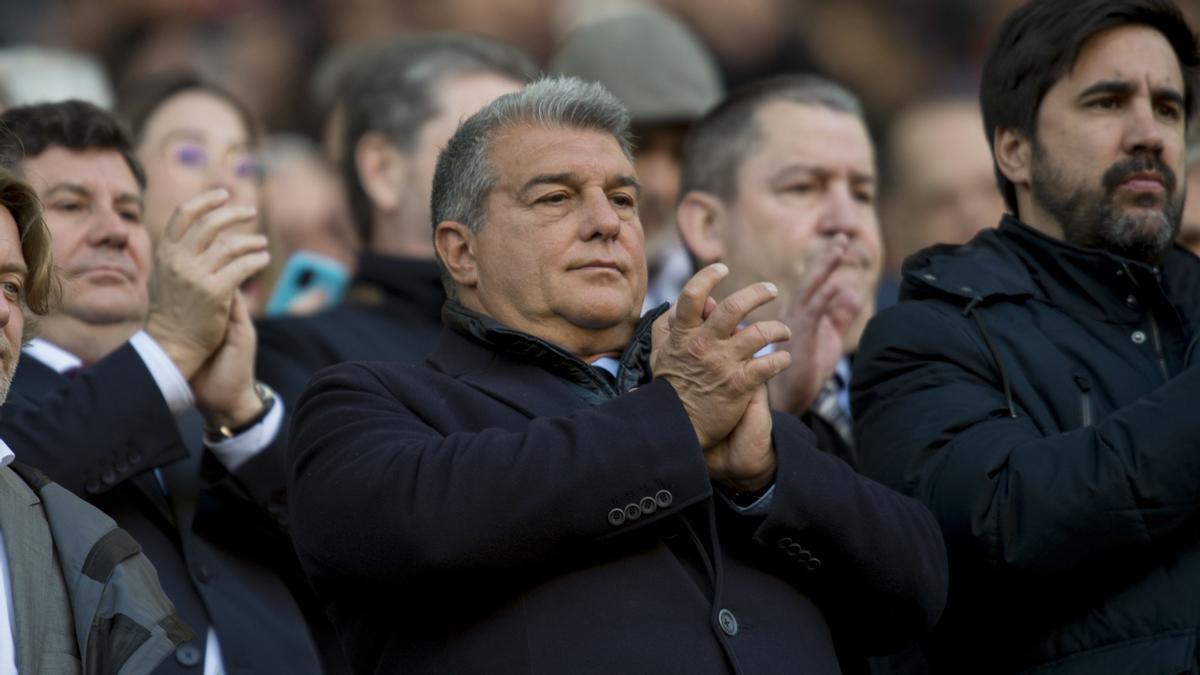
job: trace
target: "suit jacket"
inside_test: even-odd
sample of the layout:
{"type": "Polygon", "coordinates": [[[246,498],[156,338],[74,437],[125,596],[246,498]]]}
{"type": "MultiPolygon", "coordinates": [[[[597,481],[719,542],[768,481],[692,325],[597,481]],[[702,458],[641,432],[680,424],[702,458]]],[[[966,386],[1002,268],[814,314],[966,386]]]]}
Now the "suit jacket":
{"type": "Polygon", "coordinates": [[[267,449],[231,475],[201,444],[202,422],[193,410],[176,421],[145,364],[128,343],[71,380],[30,357],[19,363],[8,402],[0,408],[0,435],[23,461],[100,508],[136,539],[157,570],[164,589],[197,637],[184,645],[155,672],[164,673],[196,673],[203,658],[207,630],[216,625],[227,673],[319,673],[317,657],[296,604],[272,568],[287,561],[288,542],[263,507],[280,487],[271,483],[273,454],[267,449]],[[166,490],[154,473],[158,468],[166,490]]]}
{"type": "MultiPolygon", "coordinates": [[[[295,541],[314,586],[326,603],[357,672],[453,673],[778,672],[838,673],[830,633],[840,631],[868,650],[886,650],[932,625],[941,610],[946,585],[944,551],[933,518],[918,504],[858,475],[842,461],[816,450],[811,433],[791,416],[776,415],[773,437],[780,461],[775,487],[766,516],[741,515],[713,491],[689,418],[668,382],[641,377],[638,389],[592,406],[586,402],[609,386],[590,367],[560,349],[492,324],[484,338],[448,331],[425,365],[343,364],[319,374],[301,402],[293,428],[292,500],[295,541]]],[[[632,384],[627,365],[648,355],[648,321],[625,354],[620,382],[632,384]]]]}

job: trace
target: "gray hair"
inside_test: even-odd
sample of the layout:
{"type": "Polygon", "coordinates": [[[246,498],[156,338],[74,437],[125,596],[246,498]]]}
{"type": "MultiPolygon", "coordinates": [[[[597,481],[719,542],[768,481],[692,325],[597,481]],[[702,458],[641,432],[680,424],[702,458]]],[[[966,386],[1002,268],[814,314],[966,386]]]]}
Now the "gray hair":
{"type": "Polygon", "coordinates": [[[745,159],[757,150],[760,137],[756,115],[759,109],[770,103],[781,101],[820,107],[856,116],[865,123],[863,108],[858,98],[845,87],[825,78],[813,75],[783,75],[760,80],[738,88],[691,127],[682,148],[680,198],[694,190],[708,192],[727,202],[736,201],[738,172],[745,159]]]}
{"type": "Polygon", "coordinates": [[[451,78],[482,73],[495,73],[523,83],[532,79],[537,71],[529,59],[513,47],[491,40],[466,35],[443,34],[414,38],[404,38],[370,49],[368,53],[355,55],[344,77],[343,104],[344,108],[342,172],[351,209],[362,241],[371,242],[372,226],[372,205],[358,176],[354,149],[362,137],[369,132],[382,132],[401,151],[407,153],[413,150],[426,123],[438,114],[437,95],[439,86],[451,78]]]}
{"type": "MultiPolygon", "coordinates": [[[[602,85],[566,76],[539,79],[519,91],[503,95],[463,122],[438,157],[432,188],[431,207],[433,228],[443,221],[461,222],[477,233],[486,223],[486,199],[497,181],[488,159],[495,140],[503,131],[524,125],[546,128],[562,127],[608,133],[617,141],[626,158],[633,162],[630,134],[630,116],[624,105],[602,85]]],[[[453,296],[453,284],[443,268],[443,281],[448,295],[453,296]]]]}

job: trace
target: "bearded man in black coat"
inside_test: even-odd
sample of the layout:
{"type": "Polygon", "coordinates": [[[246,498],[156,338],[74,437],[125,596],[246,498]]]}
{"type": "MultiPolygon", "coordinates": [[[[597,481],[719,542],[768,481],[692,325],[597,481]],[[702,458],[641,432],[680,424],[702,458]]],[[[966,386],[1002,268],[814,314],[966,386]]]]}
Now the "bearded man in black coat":
{"type": "Polygon", "coordinates": [[[951,600],[928,655],[940,672],[1169,673],[1198,672],[1200,549],[1196,536],[1200,474],[1200,369],[1194,367],[1200,324],[1200,259],[1173,245],[1183,200],[1185,129],[1196,105],[1197,43],[1194,35],[1169,0],[1035,0],[1008,18],[984,68],[982,106],[1007,213],[997,228],[960,247],[936,246],[907,259],[901,303],[872,320],[863,339],[853,378],[860,469],[925,502],[940,520],[951,556],[951,600]]]}

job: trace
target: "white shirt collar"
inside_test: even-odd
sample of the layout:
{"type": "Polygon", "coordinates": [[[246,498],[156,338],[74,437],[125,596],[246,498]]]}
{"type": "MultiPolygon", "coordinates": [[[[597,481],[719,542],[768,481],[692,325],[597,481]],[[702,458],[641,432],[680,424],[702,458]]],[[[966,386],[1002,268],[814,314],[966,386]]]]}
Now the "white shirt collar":
{"type": "Polygon", "coordinates": [[[82,367],[83,363],[78,357],[51,343],[41,338],[35,338],[23,347],[24,354],[37,360],[60,374],[72,369],[82,367]]]}
{"type": "Polygon", "coordinates": [[[15,455],[3,440],[0,440],[0,466],[7,466],[15,459],[15,455]]]}
{"type": "Polygon", "coordinates": [[[590,364],[591,366],[602,369],[610,373],[613,377],[617,377],[619,370],[620,363],[617,358],[609,356],[601,356],[590,364]]]}

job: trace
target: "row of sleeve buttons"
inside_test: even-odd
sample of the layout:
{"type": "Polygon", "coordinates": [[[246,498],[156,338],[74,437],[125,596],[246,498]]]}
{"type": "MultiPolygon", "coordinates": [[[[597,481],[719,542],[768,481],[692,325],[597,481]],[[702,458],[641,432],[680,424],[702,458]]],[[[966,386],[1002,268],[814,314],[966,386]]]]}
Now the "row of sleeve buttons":
{"type": "Polygon", "coordinates": [[[660,509],[667,509],[673,502],[673,495],[669,490],[661,489],[653,496],[646,496],[623,507],[612,508],[608,513],[608,522],[614,526],[620,526],[628,522],[638,521],[644,515],[651,515],[660,509]]]}
{"type": "Polygon", "coordinates": [[[814,571],[819,570],[822,564],[820,559],[812,555],[810,551],[806,550],[799,544],[795,542],[789,537],[783,537],[777,541],[777,546],[790,558],[791,558],[805,569],[809,571],[814,571]]]}
{"type": "Polygon", "coordinates": [[[126,458],[117,460],[112,466],[104,468],[98,478],[94,477],[87,481],[84,488],[90,493],[97,493],[122,481],[127,478],[133,465],[140,463],[142,459],[140,453],[134,452],[126,458]]]}

